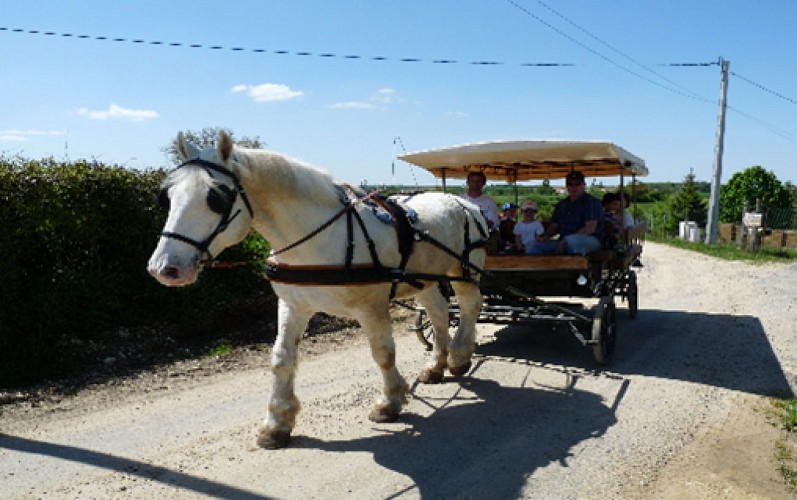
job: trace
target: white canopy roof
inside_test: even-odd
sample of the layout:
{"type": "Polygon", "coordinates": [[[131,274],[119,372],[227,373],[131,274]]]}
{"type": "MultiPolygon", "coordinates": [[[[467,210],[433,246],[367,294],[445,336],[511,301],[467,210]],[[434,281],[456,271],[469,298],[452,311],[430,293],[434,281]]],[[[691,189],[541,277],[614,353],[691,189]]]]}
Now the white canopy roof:
{"type": "Polygon", "coordinates": [[[428,170],[436,177],[449,178],[465,178],[469,172],[484,172],[490,180],[502,179],[511,182],[536,179],[551,179],[564,178],[569,171],[576,170],[588,177],[629,175],[646,176],[648,172],[644,160],[609,142],[597,141],[547,140],[522,140],[518,141],[497,141],[460,145],[405,154],[400,159],[428,170]]]}

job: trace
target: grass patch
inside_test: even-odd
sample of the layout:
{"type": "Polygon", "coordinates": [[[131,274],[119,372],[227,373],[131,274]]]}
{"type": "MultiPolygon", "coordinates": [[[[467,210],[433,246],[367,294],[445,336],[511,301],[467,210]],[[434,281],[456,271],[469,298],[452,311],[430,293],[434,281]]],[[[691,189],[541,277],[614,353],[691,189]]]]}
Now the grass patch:
{"type": "Polygon", "coordinates": [[[225,355],[231,352],[233,348],[231,344],[227,343],[222,343],[213,348],[207,353],[206,357],[216,357],[225,355]]]}
{"type": "Polygon", "coordinates": [[[683,249],[694,251],[707,255],[726,260],[735,260],[756,263],[790,262],[797,261],[797,249],[777,248],[762,246],[759,250],[754,252],[749,250],[740,248],[734,244],[721,243],[713,244],[706,244],[702,242],[693,243],[674,238],[651,237],[648,235],[649,240],[683,249]]]}
{"type": "Polygon", "coordinates": [[[785,430],[792,433],[797,432],[797,399],[793,398],[789,399],[773,399],[773,406],[775,407],[778,420],[777,424],[785,430]]]}
{"type": "Polygon", "coordinates": [[[793,490],[797,491],[797,458],[794,451],[797,450],[797,398],[770,398],[773,407],[770,422],[784,431],[781,437],[775,444],[775,451],[774,455],[780,475],[793,490]]]}
{"type": "Polygon", "coordinates": [[[777,461],[779,473],[786,483],[793,489],[797,488],[797,472],[794,467],[794,456],[787,440],[780,439],[776,443],[775,460],[777,461]]]}

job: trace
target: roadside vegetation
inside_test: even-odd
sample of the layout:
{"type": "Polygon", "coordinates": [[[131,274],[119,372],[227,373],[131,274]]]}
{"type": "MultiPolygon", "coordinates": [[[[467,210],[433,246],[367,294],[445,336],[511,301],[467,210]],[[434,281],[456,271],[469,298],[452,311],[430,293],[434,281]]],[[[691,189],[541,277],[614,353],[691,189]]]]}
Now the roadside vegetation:
{"type": "Polygon", "coordinates": [[[779,472],[785,483],[791,488],[793,492],[797,493],[797,399],[790,397],[779,398],[775,397],[770,399],[772,406],[768,416],[771,424],[781,429],[781,436],[775,444],[774,458],[779,472]]]}
{"type": "Polygon", "coordinates": [[[210,343],[255,322],[273,310],[273,295],[260,270],[269,245],[254,233],[241,244],[225,252],[226,259],[249,261],[252,265],[223,270],[209,270],[202,274],[200,286],[172,290],[158,285],[144,269],[162,228],[165,214],[157,207],[156,198],[165,171],[137,171],[85,161],[67,162],[0,157],[0,245],[5,263],[0,268],[0,381],[0,388],[22,387],[42,381],[82,373],[95,366],[118,369],[160,362],[173,353],[171,347],[186,340],[210,343]]]}
{"type": "Polygon", "coordinates": [[[741,248],[737,245],[724,243],[708,244],[701,242],[694,243],[671,237],[649,237],[648,240],[666,244],[683,249],[699,252],[710,256],[727,260],[736,260],[754,263],[784,262],[797,260],[797,249],[779,248],[762,246],[757,251],[741,248]]]}

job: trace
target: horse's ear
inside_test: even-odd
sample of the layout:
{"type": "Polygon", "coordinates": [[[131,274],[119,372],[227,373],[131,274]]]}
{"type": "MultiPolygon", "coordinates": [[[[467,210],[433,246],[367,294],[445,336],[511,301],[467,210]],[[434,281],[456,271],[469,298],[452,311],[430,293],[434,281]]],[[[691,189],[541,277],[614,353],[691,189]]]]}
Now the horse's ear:
{"type": "Polygon", "coordinates": [[[191,143],[186,140],[184,135],[181,130],[181,132],[179,132],[176,140],[177,146],[177,150],[184,160],[188,160],[197,158],[201,155],[201,150],[197,147],[191,143]]]}
{"type": "Polygon", "coordinates": [[[233,145],[233,141],[229,134],[222,130],[219,134],[218,151],[222,162],[226,162],[231,157],[232,153],[233,145]]]}

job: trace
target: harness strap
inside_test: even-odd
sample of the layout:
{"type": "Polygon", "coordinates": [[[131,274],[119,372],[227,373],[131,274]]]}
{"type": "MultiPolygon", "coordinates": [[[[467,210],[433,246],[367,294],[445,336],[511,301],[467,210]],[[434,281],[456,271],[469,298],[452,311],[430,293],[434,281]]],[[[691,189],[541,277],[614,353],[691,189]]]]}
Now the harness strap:
{"type": "Polygon", "coordinates": [[[397,201],[376,196],[376,191],[354,199],[348,199],[341,188],[341,201],[344,206],[334,216],[308,235],[280,249],[272,251],[265,267],[266,276],[272,281],[311,285],[367,284],[391,281],[390,300],[395,297],[398,284],[405,283],[420,289],[424,287],[423,281],[436,281],[442,284],[452,281],[462,281],[473,282],[470,271],[475,270],[480,274],[485,271],[469,262],[469,254],[475,249],[487,246],[487,235],[483,227],[467,207],[459,203],[466,214],[464,233],[464,250],[461,256],[425,231],[421,231],[413,225],[403,207],[397,201]],[[345,262],[343,266],[294,266],[277,262],[272,257],[289,250],[311,239],[340,219],[346,213],[347,243],[345,262]],[[355,205],[370,199],[389,213],[395,224],[399,249],[401,256],[400,265],[395,268],[384,267],[380,262],[374,241],[370,236],[360,213],[355,209],[355,205]],[[462,277],[455,277],[423,273],[407,273],[406,269],[415,241],[423,241],[428,242],[460,261],[463,271],[462,277]],[[354,244],[354,224],[352,218],[355,218],[367,243],[373,264],[353,264],[354,244]],[[470,242],[470,221],[475,224],[482,238],[478,241],[470,242]]]}
{"type": "MultiPolygon", "coordinates": [[[[463,254],[460,256],[461,264],[463,271],[463,276],[469,278],[471,269],[478,267],[471,264],[469,259],[470,253],[474,249],[488,246],[488,235],[483,226],[479,224],[473,212],[466,207],[459,198],[455,198],[457,202],[466,214],[466,219],[464,225],[465,238],[463,254]],[[473,242],[471,242],[469,237],[470,227],[468,219],[473,221],[480,234],[481,239],[473,242]]],[[[479,272],[483,272],[481,269],[479,272]]]]}
{"type": "Polygon", "coordinates": [[[241,197],[251,217],[254,217],[254,213],[251,204],[245,191],[238,177],[235,173],[223,166],[200,158],[195,158],[186,161],[179,165],[176,169],[180,168],[187,165],[197,165],[201,166],[207,170],[213,170],[223,174],[230,178],[233,182],[237,192],[241,197]]]}
{"type": "Polygon", "coordinates": [[[265,272],[268,279],[272,281],[292,284],[315,285],[330,285],[334,286],[349,285],[363,285],[389,282],[418,282],[420,287],[424,285],[419,281],[435,281],[439,282],[462,281],[473,281],[465,277],[454,277],[423,273],[406,273],[396,268],[377,267],[371,264],[352,264],[351,268],[347,270],[340,266],[295,266],[278,262],[270,258],[265,263],[265,272]]]}
{"type": "MultiPolygon", "coordinates": [[[[364,222],[359,212],[353,210],[352,212],[356,219],[365,239],[367,243],[370,255],[375,266],[380,268],[383,267],[379,259],[374,240],[370,236],[368,232],[364,222]]],[[[353,246],[353,239],[352,244],[353,246]]]]}
{"type": "Polygon", "coordinates": [[[283,253],[300,245],[311,239],[326,229],[348,212],[354,208],[356,204],[367,200],[373,197],[378,191],[373,191],[358,199],[342,201],[344,204],[343,208],[332,217],[320,226],[310,233],[296,241],[280,249],[271,251],[270,255],[277,255],[283,253]]]}

